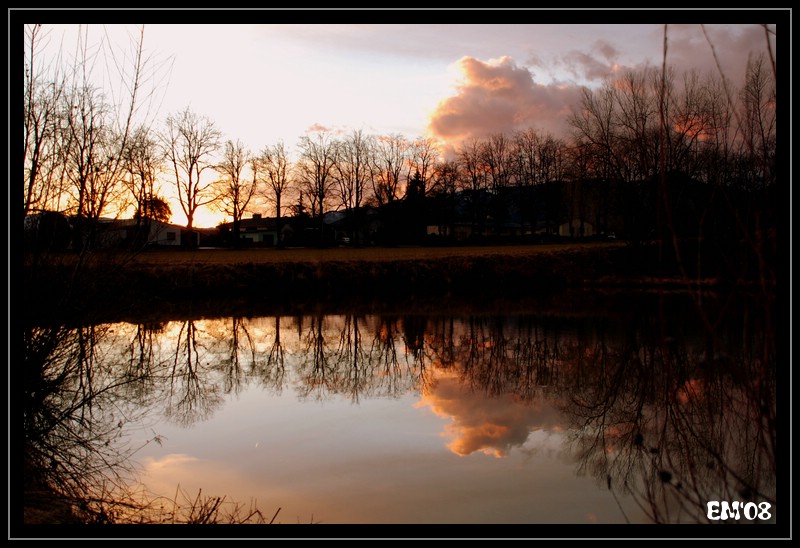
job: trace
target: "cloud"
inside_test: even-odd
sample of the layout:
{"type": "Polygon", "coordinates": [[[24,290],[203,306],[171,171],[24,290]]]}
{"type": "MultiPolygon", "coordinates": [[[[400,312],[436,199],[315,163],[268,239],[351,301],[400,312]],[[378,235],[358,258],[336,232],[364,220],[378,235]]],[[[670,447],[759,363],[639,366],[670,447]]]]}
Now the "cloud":
{"type": "MultiPolygon", "coordinates": [[[[571,50],[554,60],[551,68],[559,68],[574,77],[576,81],[587,83],[599,83],[612,76],[621,69],[619,50],[609,43],[603,40],[597,40],[589,51],[571,50]]],[[[546,66],[543,61],[537,60],[538,66],[546,66]]]]}
{"type": "MultiPolygon", "coordinates": [[[[654,55],[631,63],[630,55],[624,62],[622,53],[607,41],[597,40],[589,50],[571,50],[553,62],[555,66],[560,67],[578,80],[591,84],[601,83],[608,78],[629,70],[638,70],[647,66],[660,66],[663,60],[664,51],[663,47],[666,38],[666,59],[668,64],[676,69],[678,74],[692,70],[702,74],[711,72],[719,76],[720,70],[735,86],[742,85],[748,59],[756,55],[769,53],[764,28],[759,25],[735,26],[721,25],[677,24],[667,26],[665,38],[663,26],[650,36],[651,40],[660,44],[654,55]]],[[[534,58],[538,66],[545,67],[547,62],[534,58]]],[[[774,36],[770,38],[773,54],[775,50],[774,36]]]]}
{"type": "Polygon", "coordinates": [[[493,133],[509,134],[516,130],[534,127],[561,137],[566,130],[566,118],[578,98],[578,88],[574,86],[536,84],[529,70],[516,65],[509,56],[486,62],[470,57],[462,57],[456,65],[463,75],[463,82],[458,86],[456,94],[441,101],[430,118],[429,129],[432,136],[453,146],[472,138],[483,138],[493,133]]]}
{"type": "Polygon", "coordinates": [[[332,128],[316,122],[310,126],[306,130],[306,134],[315,133],[326,133],[331,132],[332,128]]]}
{"type": "MultiPolygon", "coordinates": [[[[659,46],[647,55],[631,55],[629,49],[632,44],[622,49],[607,39],[597,39],[588,47],[575,48],[557,55],[548,54],[546,50],[531,51],[525,64],[551,80],[547,85],[537,83],[529,68],[518,66],[509,56],[485,62],[471,57],[464,57],[456,64],[464,77],[454,95],[440,102],[430,120],[429,129],[432,135],[455,146],[468,139],[484,137],[495,132],[507,133],[519,128],[534,127],[564,138],[569,130],[567,119],[573,108],[579,105],[581,85],[597,86],[631,70],[636,71],[649,66],[660,66],[663,56],[664,26],[654,26],[649,34],[638,38],[659,46]]],[[[716,25],[668,25],[666,39],[667,63],[676,69],[678,76],[689,70],[718,75],[721,71],[736,87],[742,85],[748,58],[769,52],[764,28],[758,25],[740,26],[716,25]]],[[[773,54],[775,50],[774,36],[770,36],[773,54]]]]}
{"type": "Polygon", "coordinates": [[[441,377],[423,396],[418,406],[427,406],[438,416],[450,418],[452,422],[445,427],[445,435],[452,438],[447,447],[456,454],[463,456],[476,452],[481,452],[498,457],[505,457],[512,448],[522,446],[528,438],[530,432],[537,430],[560,430],[562,419],[556,409],[545,403],[532,404],[523,402],[511,395],[492,396],[465,389],[459,379],[451,377],[441,377]]]}
{"type": "MultiPolygon", "coordinates": [[[[743,85],[748,59],[763,54],[768,55],[768,43],[764,28],[755,24],[742,27],[731,27],[724,25],[669,25],[667,34],[668,42],[667,58],[669,63],[677,67],[686,67],[693,68],[701,72],[711,72],[719,75],[720,71],[736,86],[743,85]]],[[[775,36],[770,35],[773,57],[775,54],[775,36]]],[[[775,26],[770,24],[770,29],[774,30],[775,26]]]]}

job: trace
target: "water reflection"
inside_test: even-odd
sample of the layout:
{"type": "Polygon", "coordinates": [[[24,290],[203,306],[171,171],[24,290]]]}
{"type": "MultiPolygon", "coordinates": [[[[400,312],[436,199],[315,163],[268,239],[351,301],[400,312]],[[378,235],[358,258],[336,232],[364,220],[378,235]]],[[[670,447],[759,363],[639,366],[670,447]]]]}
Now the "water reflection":
{"type": "MultiPolygon", "coordinates": [[[[341,399],[357,404],[381,398],[396,400],[414,393],[420,406],[449,421],[443,432],[447,448],[460,457],[482,452],[499,458],[530,449],[531,432],[558,433],[563,452],[574,460],[576,474],[594,477],[597,488],[611,491],[615,498],[630,497],[651,522],[705,521],[707,500],[768,501],[774,509],[776,491],[774,338],[757,317],[745,312],[713,318],[713,329],[704,328],[714,315],[688,316],[691,307],[674,310],[648,306],[626,308],[626,312],[562,316],[547,314],[378,315],[358,314],[189,319],[151,324],[111,324],[85,327],[33,328],[26,331],[25,382],[26,474],[34,473],[76,500],[94,499],[132,481],[130,430],[149,428],[162,417],[179,427],[199,427],[250,387],[259,387],[268,396],[291,390],[300,401],[319,402],[341,399]]],[[[158,439],[155,429],[146,442],[158,439]]]]}
{"type": "MultiPolygon", "coordinates": [[[[80,519],[103,522],[112,518],[108,513],[114,511],[114,501],[128,499],[134,469],[130,458],[137,449],[124,434],[129,423],[142,430],[152,421],[147,417],[158,401],[159,383],[155,374],[159,364],[152,350],[152,340],[147,331],[136,329],[131,343],[115,338],[115,326],[107,325],[72,328],[62,326],[28,328],[24,330],[24,384],[23,399],[24,465],[26,505],[48,512],[54,506],[62,505],[62,519],[80,519]],[[114,338],[117,344],[100,344],[114,338]],[[61,498],[54,498],[54,491],[61,494],[61,498]]],[[[145,443],[159,440],[154,433],[145,443]]]]}

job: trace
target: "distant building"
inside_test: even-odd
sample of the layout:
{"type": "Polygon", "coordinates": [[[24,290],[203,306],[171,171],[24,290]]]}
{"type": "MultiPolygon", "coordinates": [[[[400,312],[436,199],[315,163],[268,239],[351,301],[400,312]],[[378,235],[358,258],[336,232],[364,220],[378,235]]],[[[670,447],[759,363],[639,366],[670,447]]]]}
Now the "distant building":
{"type": "Polygon", "coordinates": [[[595,232],[593,224],[585,220],[578,218],[574,218],[571,220],[559,225],[558,235],[564,237],[570,237],[577,238],[594,236],[595,232]]]}
{"type": "Polygon", "coordinates": [[[41,211],[26,215],[24,222],[24,244],[27,249],[33,249],[58,251],[67,249],[71,241],[72,233],[72,227],[67,217],[61,213],[50,211],[41,211]]]}
{"type": "MultiPolygon", "coordinates": [[[[127,243],[151,246],[160,246],[177,247],[189,245],[191,241],[188,230],[182,226],[155,220],[148,220],[138,221],[134,219],[101,219],[98,225],[96,244],[102,247],[110,247],[127,243]]],[[[195,245],[199,245],[199,234],[197,230],[192,230],[195,240],[195,245]]]]}
{"type": "MultiPolygon", "coordinates": [[[[175,246],[187,245],[190,241],[189,233],[185,227],[154,220],[117,219],[99,218],[94,226],[93,245],[99,248],[117,247],[126,245],[175,246]]],[[[52,249],[69,249],[74,243],[74,232],[80,224],[75,219],[56,212],[42,212],[29,215],[25,220],[24,232],[26,246],[46,247],[52,249]]],[[[196,244],[199,243],[199,233],[193,229],[196,244]]]]}
{"type": "MultiPolygon", "coordinates": [[[[276,246],[280,238],[284,242],[290,239],[294,231],[288,222],[284,222],[279,228],[276,218],[268,217],[264,217],[260,214],[254,213],[251,218],[241,220],[239,224],[239,239],[243,240],[252,245],[268,247],[276,246]]],[[[219,230],[221,235],[226,241],[230,242],[233,237],[234,229],[234,222],[219,224],[219,230]]]]}

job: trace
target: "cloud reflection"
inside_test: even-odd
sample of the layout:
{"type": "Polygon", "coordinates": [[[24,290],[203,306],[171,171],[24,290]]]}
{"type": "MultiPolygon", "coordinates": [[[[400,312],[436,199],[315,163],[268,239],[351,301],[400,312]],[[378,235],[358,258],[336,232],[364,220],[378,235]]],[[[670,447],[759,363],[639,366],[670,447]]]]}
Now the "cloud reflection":
{"type": "Polygon", "coordinates": [[[423,395],[416,407],[428,407],[438,416],[451,419],[452,423],[446,425],[443,435],[453,438],[446,446],[455,454],[465,457],[477,451],[500,458],[507,456],[512,448],[522,446],[527,440],[531,432],[539,430],[560,431],[562,418],[554,407],[543,401],[535,402],[524,402],[511,394],[491,395],[467,389],[461,381],[454,377],[439,377],[423,395]]]}
{"type": "Polygon", "coordinates": [[[149,457],[142,459],[144,483],[150,492],[162,495],[169,496],[178,488],[192,494],[200,492],[209,495],[233,495],[234,500],[239,494],[237,486],[249,484],[241,476],[239,472],[233,470],[216,461],[203,459],[182,453],[170,453],[158,458],[149,457]]]}

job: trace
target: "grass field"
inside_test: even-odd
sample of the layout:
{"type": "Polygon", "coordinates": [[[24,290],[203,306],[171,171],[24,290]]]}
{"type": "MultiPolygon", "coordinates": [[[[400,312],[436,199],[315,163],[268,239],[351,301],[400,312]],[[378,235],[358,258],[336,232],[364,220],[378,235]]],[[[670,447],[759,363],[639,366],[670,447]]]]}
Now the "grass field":
{"type": "Polygon", "coordinates": [[[580,243],[534,245],[441,247],[395,247],[391,248],[375,247],[360,248],[340,247],[322,249],[310,248],[293,248],[280,250],[272,248],[256,248],[237,250],[226,249],[162,250],[147,251],[134,256],[133,263],[140,265],[220,264],[303,263],[318,263],[331,261],[344,262],[372,262],[449,259],[462,257],[467,258],[499,256],[525,258],[544,253],[554,253],[620,247],[626,244],[618,242],[587,242],[580,243]]]}
{"type": "Polygon", "coordinates": [[[680,287],[701,284],[709,287],[717,283],[715,279],[693,279],[660,270],[650,250],[629,246],[623,241],[525,245],[442,247],[297,248],[280,250],[271,248],[174,250],[154,249],[132,255],[126,252],[93,253],[80,268],[75,255],[66,254],[49,263],[26,264],[25,282],[38,290],[32,292],[26,312],[33,318],[66,315],[78,317],[90,312],[115,310],[135,312],[172,309],[186,305],[197,311],[202,306],[217,313],[239,303],[293,308],[323,305],[361,304],[365,306],[432,302],[437,299],[472,301],[479,299],[522,299],[526,297],[551,296],[568,289],[680,287]]]}

